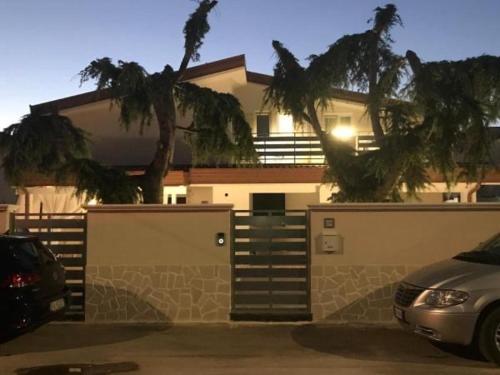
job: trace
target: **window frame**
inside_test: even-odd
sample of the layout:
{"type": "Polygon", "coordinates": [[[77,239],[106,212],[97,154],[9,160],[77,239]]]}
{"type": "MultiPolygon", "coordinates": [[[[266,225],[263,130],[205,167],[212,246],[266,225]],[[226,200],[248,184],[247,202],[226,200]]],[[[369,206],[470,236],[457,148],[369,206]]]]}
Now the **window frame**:
{"type": "Polygon", "coordinates": [[[269,137],[271,134],[271,112],[256,112],[255,115],[255,133],[257,137],[269,137]],[[267,130],[267,134],[259,134],[259,117],[264,117],[264,116],[268,118],[267,130]]]}

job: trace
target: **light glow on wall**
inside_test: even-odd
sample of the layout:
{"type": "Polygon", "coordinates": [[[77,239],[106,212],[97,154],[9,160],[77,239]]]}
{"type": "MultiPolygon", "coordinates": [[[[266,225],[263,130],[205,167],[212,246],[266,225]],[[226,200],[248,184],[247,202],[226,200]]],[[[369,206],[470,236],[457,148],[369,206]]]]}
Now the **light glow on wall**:
{"type": "Polygon", "coordinates": [[[181,196],[186,197],[187,195],[187,186],[186,186],[180,185],[182,186],[164,186],[163,191],[163,198],[164,204],[168,204],[169,200],[169,196],[170,198],[170,204],[177,204],[178,202],[178,197],[181,196]]]}
{"type": "Polygon", "coordinates": [[[278,124],[279,132],[282,133],[293,133],[294,131],[294,125],[293,116],[291,115],[282,114],[278,114],[278,124]]]}
{"type": "Polygon", "coordinates": [[[340,125],[341,126],[336,126],[333,130],[332,128],[331,134],[335,137],[341,140],[348,140],[353,137],[355,136],[355,131],[353,127],[352,126],[340,125]]]}

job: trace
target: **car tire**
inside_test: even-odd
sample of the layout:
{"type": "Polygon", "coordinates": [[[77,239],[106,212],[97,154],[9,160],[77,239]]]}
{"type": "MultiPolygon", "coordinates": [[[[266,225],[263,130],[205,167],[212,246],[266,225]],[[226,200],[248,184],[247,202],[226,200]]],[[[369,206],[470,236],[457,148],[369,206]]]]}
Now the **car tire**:
{"type": "Polygon", "coordinates": [[[479,327],[478,338],[478,346],[481,353],[486,359],[500,366],[500,336],[497,337],[497,334],[500,335],[500,308],[497,308],[488,314],[479,327]]]}

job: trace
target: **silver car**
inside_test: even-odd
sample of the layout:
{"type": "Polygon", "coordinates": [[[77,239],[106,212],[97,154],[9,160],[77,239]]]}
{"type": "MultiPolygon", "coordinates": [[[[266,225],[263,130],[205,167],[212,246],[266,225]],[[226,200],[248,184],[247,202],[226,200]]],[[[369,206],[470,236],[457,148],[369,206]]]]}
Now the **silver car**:
{"type": "Polygon", "coordinates": [[[433,264],[407,276],[400,284],[395,295],[394,308],[394,315],[404,328],[435,341],[465,345],[477,345],[486,358],[500,365],[500,233],[471,251],[458,254],[452,259],[433,264]]]}

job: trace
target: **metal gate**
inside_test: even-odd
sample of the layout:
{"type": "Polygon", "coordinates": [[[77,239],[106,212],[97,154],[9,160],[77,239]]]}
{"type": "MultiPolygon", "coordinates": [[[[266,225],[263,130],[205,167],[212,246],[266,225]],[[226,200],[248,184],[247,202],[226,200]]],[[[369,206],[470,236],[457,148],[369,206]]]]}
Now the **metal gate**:
{"type": "Polygon", "coordinates": [[[233,211],[232,218],[232,236],[231,253],[232,275],[232,301],[231,320],[294,321],[312,319],[310,297],[310,258],[308,242],[307,211],[233,211]]]}
{"type": "Polygon", "coordinates": [[[86,229],[87,225],[86,214],[68,213],[63,213],[15,214],[13,213],[10,220],[12,233],[27,234],[37,236],[45,245],[51,249],[65,268],[66,283],[70,290],[71,294],[70,305],[65,316],[65,320],[81,321],[85,321],[85,278],[86,256],[86,229]]]}

